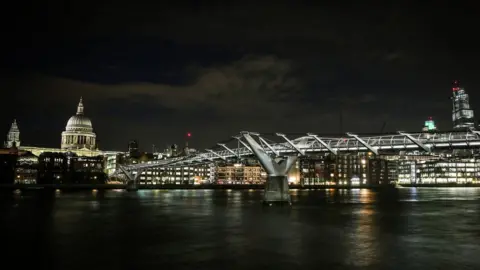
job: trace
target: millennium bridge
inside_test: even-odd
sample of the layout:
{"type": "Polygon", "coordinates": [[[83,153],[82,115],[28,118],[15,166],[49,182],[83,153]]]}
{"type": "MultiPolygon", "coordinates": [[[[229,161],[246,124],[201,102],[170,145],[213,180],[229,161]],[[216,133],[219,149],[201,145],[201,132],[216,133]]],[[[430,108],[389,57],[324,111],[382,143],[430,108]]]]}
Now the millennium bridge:
{"type": "Polygon", "coordinates": [[[363,152],[369,152],[375,155],[390,154],[418,151],[428,155],[465,149],[480,149],[480,132],[472,129],[463,131],[425,132],[399,132],[392,134],[357,134],[347,133],[341,136],[333,136],[319,135],[312,133],[303,134],[259,133],[245,131],[223,142],[218,143],[212,148],[186,156],[171,158],[126,166],[120,166],[118,172],[125,175],[131,185],[136,186],[137,181],[142,172],[151,168],[162,168],[188,165],[192,166],[221,160],[238,159],[255,156],[268,174],[265,188],[264,201],[268,203],[277,202],[290,202],[287,174],[299,156],[305,156],[326,153],[337,155],[344,153],[363,152]]]}

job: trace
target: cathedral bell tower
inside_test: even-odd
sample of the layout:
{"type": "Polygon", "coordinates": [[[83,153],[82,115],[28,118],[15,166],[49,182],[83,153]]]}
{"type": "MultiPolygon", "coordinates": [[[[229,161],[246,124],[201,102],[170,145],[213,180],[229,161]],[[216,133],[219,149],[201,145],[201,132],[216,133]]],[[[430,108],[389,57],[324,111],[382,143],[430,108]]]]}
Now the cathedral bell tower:
{"type": "Polygon", "coordinates": [[[20,133],[16,120],[14,120],[7,135],[7,139],[4,145],[6,148],[19,147],[20,145],[20,133]]]}

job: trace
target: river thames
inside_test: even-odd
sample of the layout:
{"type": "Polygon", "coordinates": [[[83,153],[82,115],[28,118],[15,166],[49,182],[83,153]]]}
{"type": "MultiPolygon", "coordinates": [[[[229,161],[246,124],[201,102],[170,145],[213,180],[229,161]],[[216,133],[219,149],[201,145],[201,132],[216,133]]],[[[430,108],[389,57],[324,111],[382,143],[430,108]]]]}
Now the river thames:
{"type": "Polygon", "coordinates": [[[56,191],[48,192],[39,190],[0,193],[0,218],[2,233],[2,264],[22,269],[31,267],[51,269],[290,269],[296,267],[310,269],[480,269],[480,188],[403,188],[395,190],[376,191],[364,189],[340,190],[291,190],[293,205],[288,207],[266,207],[261,204],[263,190],[145,190],[130,192],[118,190],[65,192],[56,191]]]}

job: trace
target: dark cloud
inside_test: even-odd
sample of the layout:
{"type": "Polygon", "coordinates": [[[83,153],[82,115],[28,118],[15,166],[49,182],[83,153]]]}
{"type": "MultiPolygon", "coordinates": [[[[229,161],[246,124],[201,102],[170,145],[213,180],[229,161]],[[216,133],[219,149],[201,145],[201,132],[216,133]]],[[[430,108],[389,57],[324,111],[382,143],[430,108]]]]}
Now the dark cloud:
{"type": "Polygon", "coordinates": [[[154,102],[172,110],[190,110],[199,107],[211,107],[225,113],[240,114],[245,111],[243,107],[247,106],[251,109],[259,109],[266,110],[288,100],[289,95],[296,92],[302,85],[300,81],[291,75],[292,67],[289,61],[279,59],[273,56],[247,56],[228,65],[219,66],[187,68],[191,77],[191,83],[182,85],[159,84],[144,82],[139,82],[112,84],[100,84],[76,80],[38,75],[23,80],[23,85],[19,90],[29,94],[32,87],[42,90],[35,93],[39,96],[49,96],[51,100],[63,101],[67,98],[82,95],[93,98],[109,100],[113,99],[134,102],[141,104],[145,101],[154,102]]]}

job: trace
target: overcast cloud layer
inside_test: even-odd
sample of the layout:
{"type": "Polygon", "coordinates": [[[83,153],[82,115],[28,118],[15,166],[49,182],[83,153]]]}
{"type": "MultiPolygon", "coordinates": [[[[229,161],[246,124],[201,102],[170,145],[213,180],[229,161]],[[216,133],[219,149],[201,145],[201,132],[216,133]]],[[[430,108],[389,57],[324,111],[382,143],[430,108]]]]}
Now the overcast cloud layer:
{"type": "Polygon", "coordinates": [[[17,31],[6,31],[9,50],[3,53],[4,75],[0,83],[9,105],[2,108],[1,117],[4,133],[14,117],[18,119],[24,143],[58,146],[61,133],[80,96],[84,97],[87,116],[91,117],[103,149],[123,149],[129,139],[137,138],[147,151],[152,144],[182,143],[186,131],[192,132],[195,146],[206,147],[243,130],[274,132],[379,132],[386,121],[385,131],[406,130],[419,130],[427,116],[433,116],[443,130],[450,129],[450,84],[453,79],[460,79],[471,94],[473,108],[480,108],[480,96],[475,93],[480,87],[476,70],[479,42],[469,27],[479,23],[473,8],[456,1],[454,5],[435,2],[436,8],[431,10],[431,4],[409,1],[372,8],[365,3],[350,6],[285,4],[280,2],[270,6],[244,3],[226,6],[186,6],[177,2],[176,6],[146,6],[139,8],[118,4],[105,4],[100,1],[97,8],[72,5],[40,5],[27,13],[21,13],[13,25],[17,31]],[[457,19],[449,20],[453,11],[457,19]],[[340,128],[340,114],[344,125],[340,128]]]}

